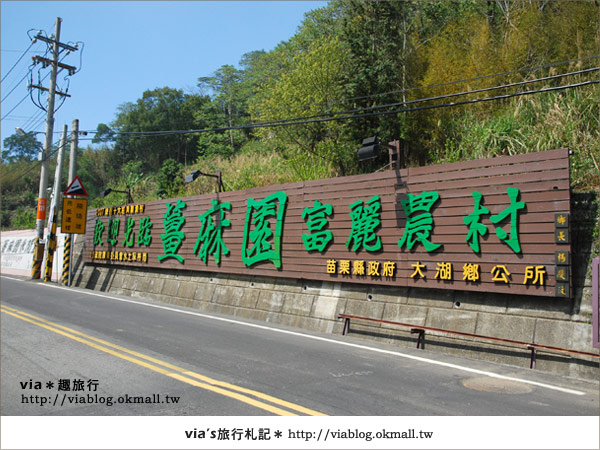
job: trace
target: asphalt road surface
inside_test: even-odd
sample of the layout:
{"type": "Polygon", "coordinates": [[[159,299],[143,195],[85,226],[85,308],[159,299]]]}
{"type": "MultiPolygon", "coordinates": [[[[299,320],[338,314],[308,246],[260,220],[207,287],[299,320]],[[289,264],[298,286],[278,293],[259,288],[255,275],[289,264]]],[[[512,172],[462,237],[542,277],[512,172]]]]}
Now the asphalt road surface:
{"type": "Polygon", "coordinates": [[[220,316],[145,300],[1,276],[1,415],[111,416],[116,415],[228,416],[279,415],[390,416],[556,416],[599,415],[598,383],[557,376],[527,369],[460,358],[417,349],[407,349],[346,336],[320,334],[232,317],[220,316]]]}

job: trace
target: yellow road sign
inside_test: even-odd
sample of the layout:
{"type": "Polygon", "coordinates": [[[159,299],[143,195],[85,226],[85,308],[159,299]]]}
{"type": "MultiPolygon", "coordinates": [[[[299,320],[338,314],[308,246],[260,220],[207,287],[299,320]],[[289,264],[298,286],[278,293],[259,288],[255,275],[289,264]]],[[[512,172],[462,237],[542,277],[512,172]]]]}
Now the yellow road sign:
{"type": "Polygon", "coordinates": [[[62,216],[61,229],[62,233],[73,234],[85,234],[87,210],[87,198],[65,198],[63,200],[62,216]]]}

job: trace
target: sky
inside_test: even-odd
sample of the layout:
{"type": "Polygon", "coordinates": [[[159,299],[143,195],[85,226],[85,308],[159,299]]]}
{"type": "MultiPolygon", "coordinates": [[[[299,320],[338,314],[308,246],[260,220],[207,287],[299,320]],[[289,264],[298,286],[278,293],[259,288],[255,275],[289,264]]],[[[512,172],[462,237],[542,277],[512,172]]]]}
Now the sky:
{"type": "MultiPolygon", "coordinates": [[[[17,62],[31,43],[28,32],[33,36],[43,29],[48,36],[53,34],[56,17],[62,18],[60,41],[64,43],[84,42],[83,49],[66,56],[62,63],[81,69],[70,78],[69,96],[55,114],[54,142],[58,141],[64,124],[70,129],[73,119],[79,119],[79,130],[95,130],[99,122],[108,124],[114,120],[119,106],[126,102],[135,102],[147,90],[164,87],[194,91],[198,77],[210,76],[221,66],[227,64],[237,66],[244,53],[257,50],[269,51],[295,34],[306,12],[326,6],[325,1],[8,1],[0,1],[1,70],[1,140],[15,133],[16,126],[28,131],[45,131],[45,112],[35,106],[28,93],[29,71],[34,55],[42,56],[47,46],[39,41],[17,62]]],[[[58,75],[58,85],[62,90],[67,86],[64,76],[58,75]]],[[[39,63],[33,70],[35,85],[38,77],[39,63]]],[[[47,95],[43,95],[42,104],[46,107],[47,95]]],[[[49,77],[41,84],[48,87],[49,77]]],[[[82,141],[80,146],[86,146],[90,141],[82,141]]],[[[47,68],[42,73],[42,77],[50,72],[47,68]]],[[[37,140],[45,141],[41,133],[37,140]]],[[[57,107],[62,98],[57,96],[57,107]]]]}

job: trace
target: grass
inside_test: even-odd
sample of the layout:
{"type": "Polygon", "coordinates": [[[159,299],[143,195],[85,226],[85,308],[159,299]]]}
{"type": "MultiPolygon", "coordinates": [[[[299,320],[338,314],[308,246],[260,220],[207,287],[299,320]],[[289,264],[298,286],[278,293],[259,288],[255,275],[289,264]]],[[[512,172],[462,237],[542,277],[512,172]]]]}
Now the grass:
{"type": "Polygon", "coordinates": [[[595,87],[575,89],[558,93],[547,93],[529,97],[521,97],[508,103],[502,108],[487,116],[472,110],[458,116],[445,126],[445,132],[441,134],[444,142],[432,142],[432,146],[444,149],[437,156],[437,162],[452,162],[462,160],[491,158],[490,157],[543,151],[567,147],[575,152],[571,160],[571,178],[572,188],[578,191],[598,189],[600,173],[600,113],[599,109],[600,87],[595,87]]]}

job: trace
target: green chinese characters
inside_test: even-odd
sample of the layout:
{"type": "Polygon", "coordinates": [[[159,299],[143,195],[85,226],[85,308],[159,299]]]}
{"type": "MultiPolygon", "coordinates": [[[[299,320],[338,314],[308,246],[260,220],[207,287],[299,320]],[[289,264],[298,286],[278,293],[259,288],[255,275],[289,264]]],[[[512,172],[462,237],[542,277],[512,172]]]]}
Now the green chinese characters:
{"type": "MultiPolygon", "coordinates": [[[[382,222],[382,203],[378,195],[352,202],[349,206],[350,211],[342,222],[347,224],[345,246],[348,252],[379,252],[383,250],[385,237],[402,231],[397,246],[403,251],[414,251],[420,244],[426,252],[442,251],[444,245],[437,241],[441,236],[452,234],[465,242],[474,253],[480,253],[482,246],[480,241],[487,238],[490,226],[495,226],[496,237],[517,254],[521,253],[519,230],[520,215],[526,211],[526,203],[520,200],[520,189],[511,186],[506,188],[506,197],[501,193],[494,198],[496,212],[485,206],[484,195],[476,190],[454,197],[446,207],[440,209],[437,214],[446,214],[444,227],[451,223],[455,230],[433,235],[435,207],[442,198],[437,191],[423,191],[419,193],[408,193],[398,206],[402,208],[406,221],[404,227],[387,233],[379,232],[383,224],[390,229],[396,224],[382,222]],[[507,204],[497,207],[505,198],[507,204]],[[459,207],[465,209],[457,214],[459,207]],[[464,224],[464,234],[460,231],[464,224]]],[[[191,251],[208,266],[210,257],[218,265],[231,253],[226,243],[225,230],[236,223],[228,218],[234,208],[231,203],[212,199],[207,210],[198,215],[199,229],[194,245],[182,251],[186,237],[186,218],[183,213],[187,206],[186,201],[175,199],[165,205],[166,210],[163,215],[164,234],[160,234],[163,252],[157,256],[159,263],[171,258],[184,265],[184,255],[191,251]]],[[[270,262],[279,270],[282,266],[284,220],[289,200],[285,191],[277,191],[259,200],[247,197],[242,239],[241,261],[248,268],[262,262],[270,262]]],[[[93,233],[93,245],[124,248],[130,250],[137,246],[151,247],[153,223],[150,216],[140,217],[125,215],[96,221],[93,233]]],[[[305,232],[299,235],[291,251],[302,248],[307,252],[326,253],[334,241],[334,233],[345,233],[339,226],[329,229],[334,213],[334,206],[321,200],[311,200],[312,204],[297,212],[306,224],[305,232]]],[[[388,215],[386,220],[391,221],[393,212],[386,209],[388,215]]]]}
{"type": "Polygon", "coordinates": [[[281,268],[281,251],[283,224],[286,208],[288,196],[282,190],[268,196],[264,199],[258,201],[251,198],[247,199],[247,206],[243,238],[242,253],[241,257],[244,264],[249,267],[259,262],[266,261],[270,261],[274,264],[276,268],[281,268]],[[274,230],[270,229],[274,221],[274,230]]]}
{"type": "Polygon", "coordinates": [[[117,245],[120,225],[120,221],[119,217],[114,219],[109,219],[108,224],[108,234],[107,241],[110,245],[115,246],[117,245]]]}
{"type": "Polygon", "coordinates": [[[432,252],[443,246],[429,241],[430,235],[433,229],[433,217],[430,211],[439,198],[439,193],[434,191],[432,192],[423,191],[420,195],[407,194],[407,199],[401,201],[407,220],[403,235],[397,244],[401,249],[405,246],[411,251],[416,243],[421,243],[427,252],[432,252]]]}
{"type": "Polygon", "coordinates": [[[350,205],[350,216],[352,220],[352,227],[346,246],[349,250],[352,245],[352,251],[357,252],[363,248],[370,252],[375,252],[381,249],[382,245],[380,237],[376,235],[375,231],[381,224],[381,204],[379,196],[375,195],[365,203],[359,200],[350,205]]]}
{"type": "MultiPolygon", "coordinates": [[[[97,219],[94,227],[93,246],[103,246],[104,242],[102,238],[106,228],[108,225],[108,232],[107,243],[112,246],[117,246],[121,219],[117,218],[109,219],[106,227],[101,219],[97,219]]],[[[152,240],[151,231],[153,224],[148,216],[140,219],[137,242],[137,246],[149,246],[152,240]]],[[[131,217],[127,217],[124,233],[124,238],[122,243],[123,247],[130,248],[134,247],[135,239],[135,220],[131,217]]]]}
{"type": "Polygon", "coordinates": [[[100,219],[97,219],[95,225],[94,231],[93,244],[94,246],[99,245],[103,245],[102,235],[106,226],[103,223],[100,219]]]}
{"type": "Polygon", "coordinates": [[[135,220],[131,217],[127,217],[126,228],[124,234],[125,239],[123,241],[123,246],[128,248],[132,248],[134,246],[135,232],[134,234],[135,220]]]}
{"type": "Polygon", "coordinates": [[[179,199],[176,204],[171,203],[167,203],[167,211],[163,216],[163,222],[165,233],[160,235],[162,242],[164,253],[165,254],[157,256],[158,260],[162,262],[163,260],[171,258],[175,259],[181,263],[184,263],[184,258],[177,254],[177,252],[182,243],[185,238],[185,234],[181,230],[186,220],[181,211],[187,207],[186,203],[179,199]]]}
{"type": "Polygon", "coordinates": [[[231,202],[220,203],[217,199],[211,200],[212,207],[206,212],[198,216],[200,220],[201,225],[197,240],[193,252],[208,265],[208,256],[212,255],[217,265],[220,264],[222,254],[228,255],[230,252],[223,240],[222,234],[223,228],[231,226],[231,222],[225,218],[225,211],[231,211],[231,202]]]}
{"type": "MultiPolygon", "coordinates": [[[[443,245],[430,242],[430,237],[434,223],[431,210],[440,197],[438,192],[431,192],[423,191],[420,195],[407,194],[408,199],[401,201],[407,220],[403,236],[398,243],[400,248],[405,247],[411,251],[416,243],[422,244],[426,251],[431,252],[438,249],[443,245]]],[[[519,212],[527,207],[524,202],[518,201],[520,192],[518,188],[508,186],[507,193],[510,200],[510,205],[499,213],[488,218],[493,224],[498,225],[507,218],[510,218],[510,232],[506,232],[500,225],[496,227],[496,236],[516,253],[522,253],[519,238],[519,212]]],[[[490,214],[490,210],[482,206],[483,196],[479,191],[473,191],[472,196],[474,203],[473,211],[463,218],[463,222],[468,228],[465,240],[475,253],[480,253],[480,237],[485,236],[488,232],[487,226],[481,222],[482,217],[490,214]]]]}
{"type": "MultiPolygon", "coordinates": [[[[507,187],[507,194],[510,200],[510,205],[498,214],[490,217],[490,221],[496,225],[510,217],[510,232],[508,233],[500,226],[496,226],[496,235],[502,241],[516,254],[521,253],[521,249],[519,237],[519,212],[527,207],[524,202],[518,201],[520,190],[514,187],[507,187]]],[[[490,214],[490,210],[481,206],[483,195],[475,190],[472,194],[474,201],[474,211],[462,220],[469,229],[466,240],[473,252],[478,253],[480,252],[479,236],[485,236],[488,231],[487,226],[480,222],[481,216],[490,214]]]]}
{"type": "Polygon", "coordinates": [[[505,210],[494,216],[490,217],[490,221],[494,224],[497,224],[504,220],[506,217],[510,217],[510,234],[505,231],[500,227],[496,227],[496,235],[516,253],[521,253],[521,250],[519,238],[519,211],[525,208],[526,206],[524,202],[517,201],[520,193],[518,188],[510,187],[506,189],[510,200],[510,205],[505,210]]]}
{"type": "Polygon", "coordinates": [[[137,245],[141,247],[142,246],[149,246],[152,240],[151,231],[153,224],[150,219],[151,218],[147,216],[140,219],[139,229],[137,241],[137,245]]]}
{"type": "Polygon", "coordinates": [[[309,233],[302,234],[302,238],[306,251],[316,251],[323,252],[327,247],[333,238],[333,233],[329,230],[325,229],[328,225],[328,221],[327,216],[333,215],[333,207],[329,204],[323,204],[319,201],[315,200],[312,208],[306,208],[303,210],[302,217],[306,222],[309,233]]]}
{"type": "Polygon", "coordinates": [[[486,215],[490,213],[489,209],[481,206],[483,195],[477,191],[473,191],[472,196],[474,200],[474,211],[465,217],[463,219],[464,224],[469,227],[469,230],[465,240],[476,254],[480,252],[480,247],[479,236],[485,236],[488,231],[487,227],[480,222],[482,215],[486,215]]]}

